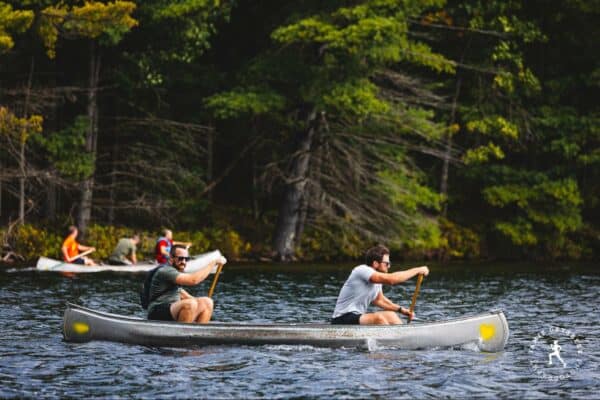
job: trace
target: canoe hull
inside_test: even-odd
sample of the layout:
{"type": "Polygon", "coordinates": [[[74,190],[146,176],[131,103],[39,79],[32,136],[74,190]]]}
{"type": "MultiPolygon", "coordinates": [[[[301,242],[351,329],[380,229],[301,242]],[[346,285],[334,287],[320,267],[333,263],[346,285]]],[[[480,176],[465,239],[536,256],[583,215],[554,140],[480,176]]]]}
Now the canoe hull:
{"type": "Polygon", "coordinates": [[[71,342],[86,342],[94,340],[109,341],[158,347],[183,347],[221,344],[226,345],[264,345],[268,344],[307,345],[322,347],[366,347],[381,346],[405,349],[420,349],[436,347],[450,347],[474,344],[483,352],[500,352],[506,345],[509,334],[508,324],[502,311],[497,311],[440,322],[390,326],[371,326],[312,324],[246,324],[212,323],[204,325],[151,321],[99,312],[68,303],[63,320],[63,335],[65,340],[71,342]]]}
{"type": "MultiPolygon", "coordinates": [[[[69,272],[74,273],[118,272],[137,273],[150,271],[158,265],[155,263],[139,263],[134,265],[120,266],[107,265],[89,266],[65,263],[54,259],[44,257],[40,257],[37,262],[36,269],[40,271],[69,272]]],[[[209,262],[215,260],[223,254],[218,250],[199,255],[190,260],[184,272],[194,272],[201,268],[209,262]]]]}

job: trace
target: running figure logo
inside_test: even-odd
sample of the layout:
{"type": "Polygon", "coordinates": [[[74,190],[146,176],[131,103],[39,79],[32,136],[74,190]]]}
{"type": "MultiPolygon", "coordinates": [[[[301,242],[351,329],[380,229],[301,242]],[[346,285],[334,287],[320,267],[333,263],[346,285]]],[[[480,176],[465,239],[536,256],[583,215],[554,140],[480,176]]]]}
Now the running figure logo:
{"type": "Polygon", "coordinates": [[[580,370],[584,363],[584,356],[583,339],[579,337],[571,330],[563,327],[549,326],[538,332],[529,345],[530,360],[529,361],[530,367],[534,374],[541,379],[554,382],[570,379],[576,371],[580,370]],[[562,358],[561,353],[564,355],[567,362],[562,358]]]}
{"type": "Polygon", "coordinates": [[[553,352],[549,354],[548,359],[549,357],[548,365],[553,365],[552,358],[554,355],[562,364],[565,369],[567,365],[561,357],[560,354],[561,347],[558,343],[558,340],[554,340],[553,344],[549,346],[553,352]]]}

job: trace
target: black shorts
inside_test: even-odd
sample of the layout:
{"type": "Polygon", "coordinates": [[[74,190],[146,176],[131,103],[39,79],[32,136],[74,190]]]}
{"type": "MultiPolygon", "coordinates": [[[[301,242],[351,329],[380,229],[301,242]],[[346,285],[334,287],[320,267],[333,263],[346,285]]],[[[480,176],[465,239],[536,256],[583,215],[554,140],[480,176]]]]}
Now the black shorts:
{"type": "Polygon", "coordinates": [[[171,314],[170,309],[171,304],[161,303],[152,308],[152,312],[148,314],[148,319],[151,320],[174,321],[174,319],[171,314]]]}
{"type": "Polygon", "coordinates": [[[359,325],[360,324],[359,319],[360,321],[361,314],[350,312],[351,313],[346,313],[342,315],[332,319],[331,322],[333,324],[357,325],[359,325]]]}
{"type": "Polygon", "coordinates": [[[72,261],[71,264],[74,264],[85,265],[85,261],[83,257],[81,257],[77,259],[72,261]]]}

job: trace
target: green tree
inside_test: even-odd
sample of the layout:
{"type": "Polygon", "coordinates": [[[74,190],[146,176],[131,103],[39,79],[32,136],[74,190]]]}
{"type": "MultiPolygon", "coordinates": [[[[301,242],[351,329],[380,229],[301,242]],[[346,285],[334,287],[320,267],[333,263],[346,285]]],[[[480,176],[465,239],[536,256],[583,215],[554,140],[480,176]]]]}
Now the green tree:
{"type": "MultiPolygon", "coordinates": [[[[74,6],[70,7],[61,3],[57,5],[47,7],[43,10],[39,30],[46,46],[48,57],[55,57],[55,47],[60,33],[68,38],[85,38],[89,40],[89,64],[88,87],[87,119],[89,123],[85,143],[85,150],[94,161],[97,153],[98,131],[98,94],[102,55],[100,45],[113,46],[119,43],[125,34],[138,23],[131,15],[137,6],[133,2],[117,0],[109,3],[95,2],[87,2],[82,6],[74,6]]],[[[94,168],[89,175],[82,180],[78,219],[78,226],[84,234],[90,221],[92,209],[92,199],[94,187],[94,168]]]]}
{"type": "MultiPolygon", "coordinates": [[[[391,184],[404,169],[404,179],[416,179],[416,174],[405,170],[410,164],[403,155],[405,146],[402,136],[420,131],[425,137],[436,132],[431,123],[432,114],[412,107],[399,99],[386,99],[375,81],[388,67],[405,68],[409,65],[424,66],[439,72],[453,72],[453,64],[424,44],[409,38],[408,18],[417,16],[429,8],[441,6],[441,1],[419,2],[376,1],[351,4],[334,3],[325,8],[312,4],[304,4],[296,9],[286,11],[286,15],[294,15],[293,21],[281,24],[270,35],[279,48],[269,48],[254,59],[232,91],[217,95],[208,101],[217,116],[237,115],[248,113],[257,118],[266,113],[270,120],[277,121],[284,143],[294,143],[291,147],[282,147],[279,152],[292,155],[287,168],[279,168],[282,160],[275,160],[270,165],[283,180],[283,191],[273,243],[278,257],[285,260],[292,258],[301,237],[307,208],[313,209],[313,221],[326,216],[339,228],[352,226],[372,238],[393,237],[401,216],[408,217],[407,207],[390,215],[377,211],[378,201],[399,205],[408,197],[398,194],[407,188],[391,184]],[[381,155],[374,162],[367,157],[372,154],[386,155],[396,162],[395,169],[389,169],[391,163],[380,163],[381,155]],[[382,186],[391,192],[364,203],[369,194],[373,194],[382,186]],[[382,235],[381,224],[392,220],[392,231],[382,235]],[[339,157],[329,158],[334,148],[339,157]],[[355,191],[341,193],[340,188],[355,191]],[[350,199],[356,192],[361,198],[350,199]],[[392,129],[382,135],[383,129],[392,129]]],[[[410,202],[432,205],[430,193],[423,198],[413,197],[410,202]]]]}
{"type": "MultiPolygon", "coordinates": [[[[25,217],[25,188],[27,176],[26,160],[25,151],[27,138],[34,132],[38,132],[38,126],[41,130],[41,116],[37,115],[27,118],[28,111],[26,106],[24,111],[25,115],[23,119],[20,119],[15,116],[6,108],[2,108],[4,131],[7,144],[12,145],[11,137],[13,137],[15,132],[19,138],[18,143],[19,184],[19,222],[24,225],[25,217]],[[35,125],[35,129],[30,129],[35,125]]],[[[33,21],[34,12],[27,10],[14,10],[11,5],[4,2],[0,2],[0,54],[8,52],[14,45],[14,41],[10,33],[23,33],[30,27],[33,21]]]]}
{"type": "MultiPolygon", "coordinates": [[[[549,35],[553,32],[542,29],[537,11],[546,7],[528,8],[520,1],[496,2],[460,1],[450,4],[447,18],[437,24],[446,31],[455,32],[448,48],[456,51],[453,57],[461,59],[450,123],[456,124],[455,136],[448,136],[448,155],[454,137],[459,148],[463,149],[462,160],[467,166],[456,171],[455,178],[458,186],[449,192],[450,217],[474,228],[487,238],[487,247],[493,253],[512,254],[507,248],[514,250],[513,256],[540,257],[557,257],[563,254],[575,255],[577,251],[569,236],[582,227],[582,198],[575,170],[568,158],[551,156],[548,146],[574,149],[577,139],[566,130],[561,129],[556,106],[548,107],[548,81],[539,77],[545,67],[538,64],[534,54],[537,49],[556,46],[557,42],[549,35]]],[[[442,192],[446,177],[442,174],[442,192]]]]}

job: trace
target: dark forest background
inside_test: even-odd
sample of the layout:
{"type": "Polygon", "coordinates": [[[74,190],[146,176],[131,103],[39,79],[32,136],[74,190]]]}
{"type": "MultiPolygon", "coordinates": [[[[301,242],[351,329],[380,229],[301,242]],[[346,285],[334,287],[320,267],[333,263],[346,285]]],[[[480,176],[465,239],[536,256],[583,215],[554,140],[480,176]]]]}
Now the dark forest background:
{"type": "Polygon", "coordinates": [[[64,228],[76,223],[84,235],[81,239],[109,252],[120,236],[142,230],[150,248],[161,227],[173,228],[176,239],[193,239],[198,251],[221,246],[234,258],[341,259],[359,256],[371,243],[385,242],[399,259],[460,259],[591,260],[600,255],[600,65],[598,57],[600,2],[573,0],[466,0],[280,1],[158,0],[102,2],[24,0],[0,2],[0,219],[4,244],[27,256],[57,255],[64,228]]]}

